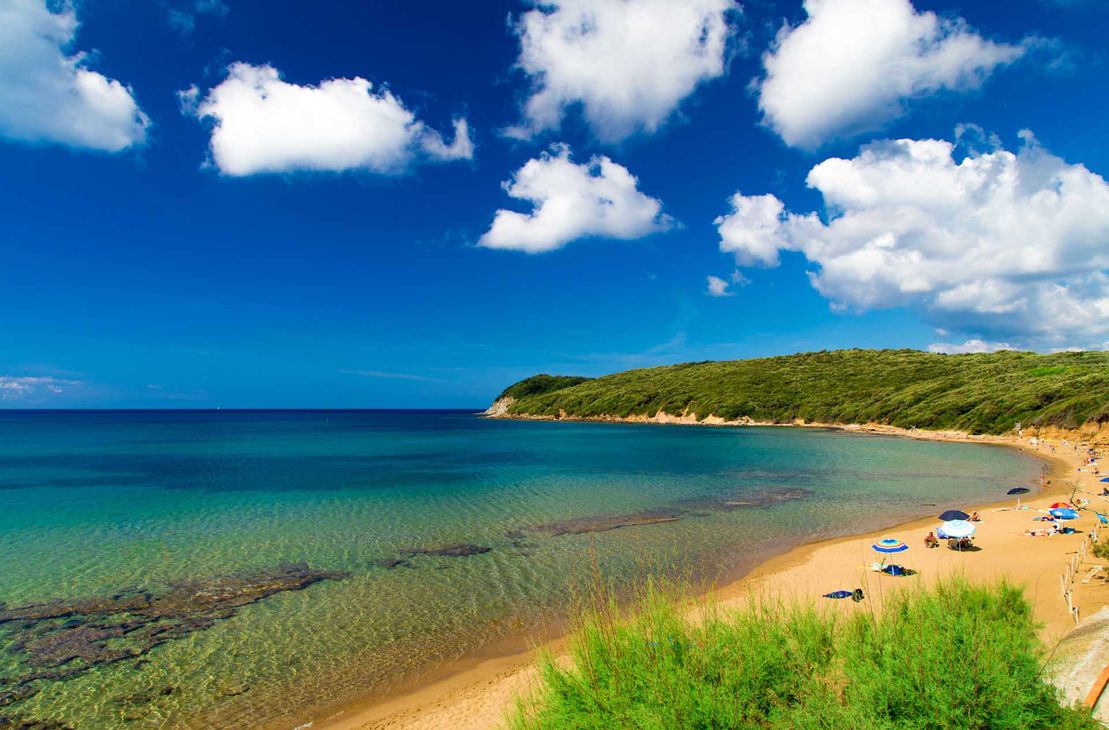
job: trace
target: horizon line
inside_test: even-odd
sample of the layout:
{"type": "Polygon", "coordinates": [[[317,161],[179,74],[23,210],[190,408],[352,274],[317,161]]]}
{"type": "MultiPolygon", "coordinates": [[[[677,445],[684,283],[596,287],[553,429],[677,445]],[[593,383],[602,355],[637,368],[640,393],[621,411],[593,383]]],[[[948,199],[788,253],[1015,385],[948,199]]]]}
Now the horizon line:
{"type": "Polygon", "coordinates": [[[25,408],[0,408],[0,414],[9,413],[56,413],[79,412],[229,412],[392,412],[477,412],[484,411],[486,407],[462,408],[424,408],[346,407],[225,407],[190,408],[139,407],[113,407],[25,408]]]}

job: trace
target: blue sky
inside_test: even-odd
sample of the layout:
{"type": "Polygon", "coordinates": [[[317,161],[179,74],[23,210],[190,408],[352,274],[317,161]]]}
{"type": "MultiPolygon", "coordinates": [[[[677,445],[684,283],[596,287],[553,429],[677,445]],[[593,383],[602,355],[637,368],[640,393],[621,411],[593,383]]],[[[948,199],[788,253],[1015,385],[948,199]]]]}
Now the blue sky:
{"type": "Polygon", "coordinates": [[[85,0],[74,5],[0,0],[0,305],[0,407],[464,407],[484,405],[504,386],[535,371],[595,375],[631,367],[847,347],[906,347],[944,351],[1109,347],[1109,58],[1109,7],[1098,0],[971,1],[827,0],[731,3],[721,0],[530,3],[270,3],[233,0],[85,0]]]}

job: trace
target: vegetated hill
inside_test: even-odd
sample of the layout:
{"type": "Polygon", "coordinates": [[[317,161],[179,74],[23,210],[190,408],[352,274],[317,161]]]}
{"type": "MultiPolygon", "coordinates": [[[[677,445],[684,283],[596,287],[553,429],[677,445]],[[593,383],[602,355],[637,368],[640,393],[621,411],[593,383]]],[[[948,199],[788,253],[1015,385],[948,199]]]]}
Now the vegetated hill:
{"type": "Polygon", "coordinates": [[[520,381],[505,389],[497,398],[498,400],[508,397],[519,399],[527,396],[538,395],[570,387],[590,380],[590,378],[578,376],[555,376],[544,374],[538,374],[520,381]]]}
{"type": "Polygon", "coordinates": [[[672,415],[693,414],[702,419],[711,415],[733,421],[744,417],[763,422],[877,423],[927,429],[957,429],[975,433],[1004,433],[1017,424],[1077,428],[1084,423],[1109,421],[1109,352],[1067,352],[1047,355],[1006,351],[988,354],[944,355],[911,350],[839,350],[748,360],[692,363],[626,371],[594,379],[535,376],[506,389],[501,396],[515,399],[507,407],[507,415],[566,416],[579,418],[652,416],[661,411],[672,415]]]}

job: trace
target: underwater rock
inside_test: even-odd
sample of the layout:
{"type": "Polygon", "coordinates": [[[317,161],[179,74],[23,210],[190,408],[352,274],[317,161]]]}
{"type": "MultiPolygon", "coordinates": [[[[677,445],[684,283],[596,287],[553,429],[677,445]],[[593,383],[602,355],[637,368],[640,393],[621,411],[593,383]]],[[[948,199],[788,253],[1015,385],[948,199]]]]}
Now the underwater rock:
{"type": "Polygon", "coordinates": [[[431,547],[420,547],[407,549],[402,552],[412,556],[421,555],[450,557],[464,557],[491,552],[493,548],[469,543],[461,543],[448,545],[431,547]]]}
{"type": "Polygon", "coordinates": [[[667,510],[663,511],[651,511],[615,516],[590,516],[565,520],[534,526],[532,530],[553,536],[601,532],[628,527],[666,523],[678,521],[685,512],[684,510],[667,510]]]}
{"type": "Polygon", "coordinates": [[[401,567],[410,567],[410,564],[407,560],[398,558],[384,558],[374,561],[373,564],[379,567],[390,569],[401,567]]]}
{"type": "Polygon", "coordinates": [[[27,671],[15,676],[0,676],[0,707],[10,705],[38,692],[40,682],[67,679],[99,666],[142,656],[161,644],[210,627],[217,621],[234,616],[239,608],[280,592],[303,589],[317,582],[346,578],[346,572],[313,570],[304,564],[287,564],[274,570],[232,574],[173,583],[167,592],[159,594],[143,591],[128,591],[107,596],[64,601],[60,600],[0,609],[0,631],[11,640],[9,649],[18,655],[27,671]]]}
{"type": "Polygon", "coordinates": [[[778,490],[764,490],[752,492],[745,492],[717,497],[694,498],[680,501],[680,505],[693,509],[709,510],[721,512],[730,512],[738,509],[757,508],[763,508],[786,502],[806,499],[812,495],[812,491],[800,488],[787,488],[778,490]]]}
{"type": "MultiPolygon", "coordinates": [[[[807,498],[813,493],[809,490],[794,487],[776,490],[763,490],[681,500],[674,507],[643,511],[622,515],[587,516],[528,527],[531,532],[542,533],[552,536],[603,532],[616,529],[674,522],[686,517],[704,516],[706,511],[729,512],[737,509],[770,507],[777,504],[807,498]]],[[[519,530],[509,532],[510,537],[524,532],[519,530]]]]}
{"type": "Polygon", "coordinates": [[[121,705],[132,704],[147,704],[156,700],[160,697],[168,696],[174,694],[178,689],[171,685],[165,685],[167,686],[145,689],[128,696],[114,699],[112,703],[121,705]]]}

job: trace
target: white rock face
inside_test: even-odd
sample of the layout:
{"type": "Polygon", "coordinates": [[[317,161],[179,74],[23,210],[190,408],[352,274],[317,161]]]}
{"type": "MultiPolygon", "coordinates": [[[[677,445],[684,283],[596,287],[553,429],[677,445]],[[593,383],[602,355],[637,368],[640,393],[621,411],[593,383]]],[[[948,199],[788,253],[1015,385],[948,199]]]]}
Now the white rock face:
{"type": "Polygon", "coordinates": [[[506,397],[497,400],[487,409],[481,414],[487,417],[499,418],[507,415],[508,409],[516,400],[511,397],[506,397]]]}

